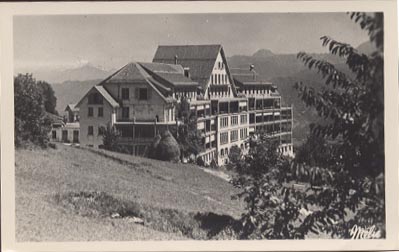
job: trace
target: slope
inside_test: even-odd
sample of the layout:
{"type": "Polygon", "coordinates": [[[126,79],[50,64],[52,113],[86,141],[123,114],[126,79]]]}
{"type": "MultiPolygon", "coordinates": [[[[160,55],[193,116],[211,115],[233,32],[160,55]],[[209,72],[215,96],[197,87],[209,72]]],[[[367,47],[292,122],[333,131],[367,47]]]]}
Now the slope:
{"type": "Polygon", "coordinates": [[[211,212],[217,215],[227,215],[237,218],[242,210],[242,202],[230,200],[230,196],[236,192],[232,185],[222,179],[205,172],[193,165],[176,164],[103,151],[97,154],[85,149],[61,145],[57,149],[39,150],[16,150],[16,165],[15,169],[16,183],[16,241],[61,241],[120,240],[150,240],[187,239],[187,235],[176,229],[187,226],[186,222],[193,222],[192,213],[205,212],[211,212]],[[72,205],[78,202],[76,198],[80,195],[94,195],[106,195],[114,201],[126,206],[128,201],[145,210],[144,214],[151,220],[143,225],[131,224],[128,219],[92,216],[93,209],[86,210],[85,214],[81,214],[87,205],[72,205]],[[69,194],[74,196],[67,201],[58,199],[65,199],[69,194]],[[172,224],[181,219],[179,223],[172,224]]]}

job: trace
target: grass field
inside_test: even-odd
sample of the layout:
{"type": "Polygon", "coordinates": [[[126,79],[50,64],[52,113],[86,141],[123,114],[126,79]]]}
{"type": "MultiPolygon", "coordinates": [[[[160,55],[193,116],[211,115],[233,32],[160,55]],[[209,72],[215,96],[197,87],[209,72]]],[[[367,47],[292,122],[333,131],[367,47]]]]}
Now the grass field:
{"type": "Polygon", "coordinates": [[[139,240],[200,239],[207,238],[206,225],[198,220],[205,216],[238,218],[243,210],[243,203],[229,199],[236,191],[227,181],[202,170],[193,165],[183,164],[176,164],[104,151],[95,152],[70,146],[57,145],[57,149],[37,150],[16,150],[16,241],[78,241],[139,240]],[[133,223],[122,214],[136,216],[144,219],[144,225],[133,223]],[[122,218],[110,218],[113,213],[121,214],[122,218]]]}

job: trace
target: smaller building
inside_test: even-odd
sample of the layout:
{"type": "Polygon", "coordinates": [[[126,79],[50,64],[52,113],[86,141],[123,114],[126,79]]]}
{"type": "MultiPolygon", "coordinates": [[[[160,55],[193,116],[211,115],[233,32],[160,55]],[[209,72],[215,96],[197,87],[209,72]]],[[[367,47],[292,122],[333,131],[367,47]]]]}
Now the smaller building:
{"type": "MultiPolygon", "coordinates": [[[[80,126],[78,121],[68,122],[67,117],[64,116],[64,118],[60,116],[48,113],[47,114],[48,117],[51,121],[51,126],[52,126],[51,130],[49,134],[50,141],[58,142],[71,143],[79,143],[79,138],[80,126]]],[[[77,112],[74,116],[74,118],[78,118],[77,112]]],[[[69,104],[67,107],[68,108],[69,104]]]]}
{"type": "Polygon", "coordinates": [[[69,123],[78,122],[79,120],[79,107],[76,106],[76,104],[68,104],[64,111],[65,114],[64,115],[65,121],[69,123]]]}

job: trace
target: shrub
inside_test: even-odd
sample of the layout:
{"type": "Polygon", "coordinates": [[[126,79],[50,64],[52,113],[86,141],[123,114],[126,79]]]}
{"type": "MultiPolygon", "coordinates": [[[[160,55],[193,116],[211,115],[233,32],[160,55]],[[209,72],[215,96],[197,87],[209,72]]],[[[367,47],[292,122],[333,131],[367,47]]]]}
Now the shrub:
{"type": "Polygon", "coordinates": [[[158,134],[154,137],[153,141],[150,146],[149,145],[146,151],[146,155],[145,156],[149,158],[156,159],[156,154],[157,148],[161,140],[161,136],[158,134]]]}
{"type": "Polygon", "coordinates": [[[197,157],[196,162],[197,165],[200,166],[205,166],[205,163],[202,157],[197,157]]]}
{"type": "Polygon", "coordinates": [[[156,148],[156,154],[155,158],[160,160],[167,161],[171,161],[178,162],[180,159],[180,148],[177,142],[170,132],[167,130],[162,134],[161,139],[158,144],[156,148]]]}
{"type": "Polygon", "coordinates": [[[215,169],[219,167],[218,166],[215,159],[212,159],[211,164],[210,162],[210,167],[215,169]]]}
{"type": "Polygon", "coordinates": [[[242,154],[242,150],[236,145],[232,146],[231,148],[228,156],[229,160],[229,164],[227,166],[228,169],[232,169],[232,165],[230,164],[234,164],[242,159],[243,155],[242,154]]]}
{"type": "Polygon", "coordinates": [[[53,143],[48,143],[48,147],[52,148],[53,149],[57,149],[57,145],[53,143]]]}
{"type": "Polygon", "coordinates": [[[107,128],[102,130],[103,132],[103,148],[109,150],[113,151],[117,151],[117,141],[120,134],[117,129],[113,126],[107,125],[107,128]]]}

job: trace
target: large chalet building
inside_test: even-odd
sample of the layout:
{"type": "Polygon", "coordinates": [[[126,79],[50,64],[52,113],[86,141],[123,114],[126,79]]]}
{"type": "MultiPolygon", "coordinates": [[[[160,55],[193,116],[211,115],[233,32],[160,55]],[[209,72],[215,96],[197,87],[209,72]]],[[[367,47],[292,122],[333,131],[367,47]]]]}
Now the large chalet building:
{"type": "Polygon", "coordinates": [[[205,163],[209,164],[214,159],[218,165],[227,164],[230,148],[236,145],[245,152],[249,150],[246,141],[250,135],[262,131],[276,138],[280,141],[279,151],[286,155],[293,155],[292,136],[292,107],[281,107],[281,97],[273,84],[263,80],[257,75],[253,66],[249,66],[245,69],[230,69],[222,45],[185,45],[183,46],[159,46],[156,52],[152,63],[133,62],[126,65],[104,80],[90,89],[86,95],[78,102],[80,127],[80,145],[98,147],[102,145],[102,130],[108,126],[114,126],[120,131],[119,144],[126,146],[133,155],[143,155],[147,146],[152,142],[154,137],[161,131],[175,127],[181,123],[177,117],[177,106],[183,97],[188,101],[191,113],[195,114],[197,119],[197,128],[202,135],[205,151],[200,154],[205,163]]]}

